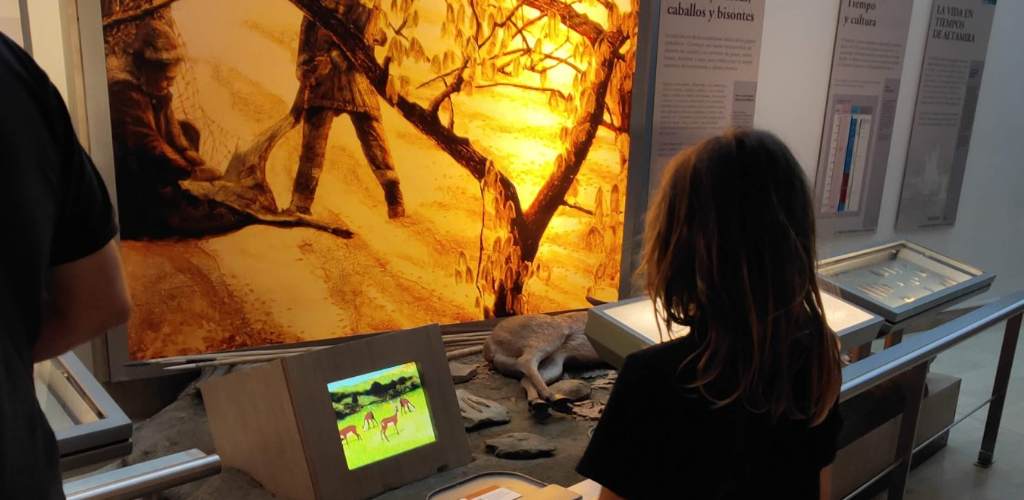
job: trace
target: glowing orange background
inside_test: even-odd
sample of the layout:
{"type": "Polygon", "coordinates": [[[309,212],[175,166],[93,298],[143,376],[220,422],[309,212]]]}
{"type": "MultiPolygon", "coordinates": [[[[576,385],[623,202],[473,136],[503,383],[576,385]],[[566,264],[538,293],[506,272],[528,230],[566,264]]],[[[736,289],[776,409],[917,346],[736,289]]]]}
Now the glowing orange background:
{"type": "MultiPolygon", "coordinates": [[[[335,120],[312,215],[345,220],[357,236],[348,240],[310,229],[253,225],[227,235],[189,241],[123,241],[127,272],[136,310],[129,326],[129,345],[132,358],[153,358],[276,343],[319,339],[408,327],[431,322],[454,323],[483,319],[476,288],[461,277],[460,256],[474,268],[479,254],[482,204],[479,182],[381,99],[383,123],[405,195],[408,218],[388,221],[383,198],[347,117],[335,120]]],[[[301,12],[285,0],[179,0],[170,10],[189,57],[174,91],[182,117],[195,121],[203,135],[202,153],[210,164],[224,166],[231,152],[286,113],[297,88],[295,63],[301,12]]],[[[526,281],[527,312],[544,312],[585,307],[587,293],[606,299],[616,298],[626,175],[613,132],[601,127],[566,201],[591,211],[601,205],[603,225],[596,225],[594,216],[566,206],[559,209],[544,235],[536,260],[541,269],[526,281]]],[[[572,114],[550,107],[548,94],[510,87],[492,87],[455,95],[455,132],[466,137],[515,184],[524,207],[530,204],[564,147],[559,130],[573,122],[572,114]]],[[[270,157],[266,173],[279,206],[287,206],[300,149],[301,126],[284,137],[270,157]]],[[[440,37],[446,8],[443,0],[416,1],[420,19],[413,33],[431,54],[451,43],[440,37]]],[[[435,76],[429,64],[413,62],[391,67],[392,74],[409,77],[408,97],[425,104],[441,87],[416,85],[435,76]]],[[[573,92],[574,71],[564,66],[551,70],[543,83],[534,74],[522,74],[519,81],[573,92]]],[[[607,9],[593,1],[576,4],[576,10],[607,26],[607,9]]],[[[545,35],[545,22],[529,32],[532,41],[545,35]]],[[[553,53],[573,60],[571,45],[553,53]]],[[[388,48],[379,47],[376,56],[382,60],[388,48]]],[[[617,6],[626,13],[629,2],[617,6]]]]}

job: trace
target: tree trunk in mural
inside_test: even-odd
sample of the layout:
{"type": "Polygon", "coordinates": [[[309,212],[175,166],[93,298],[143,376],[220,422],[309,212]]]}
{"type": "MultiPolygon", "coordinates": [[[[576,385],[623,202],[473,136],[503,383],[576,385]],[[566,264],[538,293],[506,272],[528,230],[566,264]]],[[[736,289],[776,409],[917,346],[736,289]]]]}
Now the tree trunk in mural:
{"type": "MultiPolygon", "coordinates": [[[[535,262],[543,236],[557,210],[562,207],[601,126],[609,127],[618,137],[628,136],[628,110],[635,54],[636,1],[632,12],[622,16],[613,2],[601,2],[608,11],[608,30],[560,0],[522,0],[486,12],[474,2],[449,2],[443,33],[454,38],[461,50],[428,55],[416,39],[404,36],[401,28],[418,19],[413,0],[392,1],[390,13],[402,19],[393,32],[386,57],[379,63],[372,50],[346,21],[316,0],[289,0],[333,35],[350,60],[368,79],[378,94],[480,182],[483,207],[479,262],[475,273],[470,269],[457,269],[456,276],[475,283],[482,299],[481,309],[486,317],[525,313],[524,289],[528,278],[538,271],[535,262]],[[549,105],[563,108],[576,120],[562,131],[563,151],[554,159],[554,168],[528,207],[524,208],[514,183],[466,138],[455,133],[453,94],[504,85],[550,93],[549,105]],[[430,63],[437,76],[421,86],[441,81],[443,90],[425,107],[406,97],[410,82],[390,76],[389,67],[406,59],[430,63]],[[568,96],[544,85],[549,71],[560,64],[573,67],[577,74],[573,80],[577,95],[568,96]],[[545,21],[552,38],[568,27],[562,46],[545,51],[539,38],[531,41],[523,32],[528,26],[545,21]],[[537,73],[540,85],[530,86],[504,80],[501,75],[518,76],[521,71],[537,73]],[[499,233],[488,246],[484,233],[488,212],[499,233]],[[586,60],[586,67],[558,54],[561,48],[572,43],[573,60],[586,60]],[[448,115],[447,124],[442,119],[442,111],[448,115]]],[[[629,140],[617,141],[623,161],[629,140]]]]}

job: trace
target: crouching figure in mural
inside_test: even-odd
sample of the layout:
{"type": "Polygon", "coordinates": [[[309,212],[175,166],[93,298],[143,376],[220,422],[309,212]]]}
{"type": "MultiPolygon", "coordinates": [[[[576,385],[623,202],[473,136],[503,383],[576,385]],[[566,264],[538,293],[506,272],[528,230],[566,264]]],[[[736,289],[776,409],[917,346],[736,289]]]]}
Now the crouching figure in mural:
{"type": "MultiPolygon", "coordinates": [[[[333,120],[342,113],[349,115],[366,159],[383,190],[390,219],[404,217],[405,210],[398,177],[385,138],[377,96],[369,81],[358,71],[331,34],[309,18],[304,18],[301,27],[298,55],[297,76],[305,91],[304,106],[302,117],[303,128],[301,152],[289,210],[309,215],[323,167],[327,144],[333,120]]],[[[383,46],[388,38],[380,25],[383,14],[377,9],[364,6],[357,0],[339,0],[336,7],[339,15],[361,33],[368,44],[383,46]]]]}
{"type": "Polygon", "coordinates": [[[208,232],[238,217],[238,213],[227,208],[211,206],[182,190],[178,183],[185,179],[210,180],[220,175],[218,171],[207,166],[198,151],[200,136],[198,129],[189,122],[178,120],[172,108],[173,98],[171,90],[184,57],[184,51],[176,34],[165,22],[151,21],[139,26],[131,47],[129,60],[123,66],[109,75],[111,118],[117,171],[119,212],[122,238],[132,239],[189,235],[208,232]]]}

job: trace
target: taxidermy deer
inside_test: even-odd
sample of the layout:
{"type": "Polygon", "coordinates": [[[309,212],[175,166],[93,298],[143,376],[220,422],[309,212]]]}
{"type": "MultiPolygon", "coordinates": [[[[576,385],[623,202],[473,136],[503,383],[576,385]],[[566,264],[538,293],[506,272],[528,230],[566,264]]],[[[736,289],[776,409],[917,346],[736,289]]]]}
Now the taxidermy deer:
{"type": "Polygon", "coordinates": [[[395,412],[393,416],[384,418],[380,420],[380,430],[381,436],[385,441],[389,441],[387,435],[387,431],[389,427],[394,427],[396,435],[399,434],[398,424],[399,410],[398,406],[394,407],[395,412]]]}
{"type": "Polygon", "coordinates": [[[347,436],[350,434],[354,434],[357,439],[361,440],[361,437],[357,430],[355,425],[350,425],[339,430],[339,434],[342,441],[347,441],[347,436]]]}
{"type": "Polygon", "coordinates": [[[539,419],[547,416],[550,405],[559,411],[568,411],[570,402],[567,397],[552,392],[547,385],[562,377],[566,366],[585,367],[599,365],[603,363],[584,334],[587,312],[575,312],[557,316],[539,315],[527,315],[508,318],[497,325],[484,344],[484,358],[501,374],[518,379],[526,391],[531,413],[539,419]]]}

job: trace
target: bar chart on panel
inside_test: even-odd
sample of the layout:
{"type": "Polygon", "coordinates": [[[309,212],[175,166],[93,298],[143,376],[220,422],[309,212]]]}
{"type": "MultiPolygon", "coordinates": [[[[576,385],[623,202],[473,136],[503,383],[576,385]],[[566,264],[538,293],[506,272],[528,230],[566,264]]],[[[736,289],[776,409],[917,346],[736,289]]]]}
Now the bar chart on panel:
{"type": "Polygon", "coordinates": [[[833,110],[830,128],[828,160],[825,166],[824,188],[822,193],[820,210],[822,214],[838,215],[853,214],[859,211],[870,158],[869,152],[874,121],[875,106],[842,103],[837,103],[833,110]]]}

